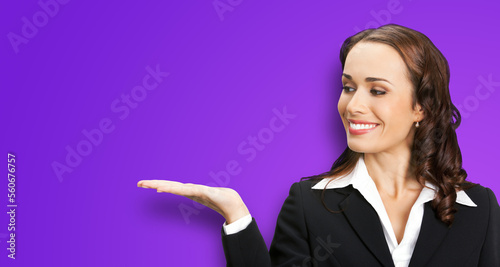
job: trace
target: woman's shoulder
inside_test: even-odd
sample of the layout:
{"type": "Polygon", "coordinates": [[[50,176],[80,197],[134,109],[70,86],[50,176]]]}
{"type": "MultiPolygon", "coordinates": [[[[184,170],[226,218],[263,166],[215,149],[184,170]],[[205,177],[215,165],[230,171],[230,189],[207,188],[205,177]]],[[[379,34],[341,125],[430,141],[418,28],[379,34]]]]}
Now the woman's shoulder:
{"type": "MultiPolygon", "coordinates": [[[[313,196],[316,198],[321,195],[324,187],[324,183],[323,178],[316,178],[312,179],[304,179],[299,181],[293,182],[290,188],[290,194],[297,195],[312,197],[313,196]]],[[[337,195],[342,196],[350,193],[355,190],[350,183],[349,185],[332,188],[328,187],[327,194],[330,195],[337,195]]]]}
{"type": "Polygon", "coordinates": [[[291,186],[292,188],[295,187],[299,188],[302,190],[309,190],[322,180],[323,179],[306,179],[294,182],[291,186]]]}
{"type": "Polygon", "coordinates": [[[475,184],[475,185],[469,188],[464,190],[464,191],[475,204],[479,207],[489,207],[489,205],[494,204],[498,205],[497,197],[496,196],[494,192],[488,187],[483,186],[479,184],[475,184]]]}
{"type": "MultiPolygon", "coordinates": [[[[312,189],[313,186],[321,180],[322,179],[305,179],[303,180],[295,181],[290,185],[289,190],[289,196],[292,197],[297,197],[299,196],[304,197],[304,195],[310,195],[310,194],[313,190],[312,189]]],[[[314,191],[318,191],[319,190],[314,190],[314,191]]]]}

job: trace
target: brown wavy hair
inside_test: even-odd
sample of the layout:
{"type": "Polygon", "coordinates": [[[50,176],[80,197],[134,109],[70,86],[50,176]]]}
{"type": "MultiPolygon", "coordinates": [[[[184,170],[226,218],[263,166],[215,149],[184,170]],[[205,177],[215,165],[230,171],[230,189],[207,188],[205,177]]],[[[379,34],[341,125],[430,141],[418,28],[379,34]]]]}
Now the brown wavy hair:
{"type": "MultiPolygon", "coordinates": [[[[389,45],[397,51],[407,66],[407,76],[413,85],[412,98],[412,105],[414,110],[417,103],[421,105],[425,115],[419,126],[415,131],[410,160],[410,165],[414,167],[414,175],[423,187],[427,181],[438,187],[437,195],[432,201],[431,206],[440,220],[449,226],[453,223],[454,215],[457,211],[454,205],[457,196],[455,188],[465,190],[478,184],[466,181],[467,173],[462,167],[462,155],[457,141],[456,130],[462,121],[460,113],[451,100],[449,89],[450,73],[447,60],[426,35],[417,31],[395,24],[387,24],[375,29],[367,29],[347,38],[342,45],[340,52],[340,60],[344,69],[346,58],[353,46],[359,42],[375,42],[389,45]]],[[[334,163],[330,171],[317,175],[301,178],[301,180],[317,180],[330,177],[337,178],[351,172],[362,154],[352,151],[348,146],[334,163]]],[[[331,212],[335,212],[327,207],[324,201],[325,186],[322,195],[322,204],[331,212]]]]}

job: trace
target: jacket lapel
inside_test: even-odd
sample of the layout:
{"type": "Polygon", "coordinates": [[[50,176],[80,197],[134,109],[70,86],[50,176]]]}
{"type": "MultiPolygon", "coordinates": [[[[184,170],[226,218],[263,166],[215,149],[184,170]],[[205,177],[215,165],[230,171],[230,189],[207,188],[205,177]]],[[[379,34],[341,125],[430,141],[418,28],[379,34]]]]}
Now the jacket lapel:
{"type": "Polygon", "coordinates": [[[382,225],[377,213],[373,208],[356,189],[355,189],[350,185],[346,187],[335,189],[336,191],[348,195],[345,199],[339,203],[339,207],[344,211],[343,213],[352,227],[366,246],[375,256],[383,266],[394,266],[394,264],[384,235],[382,225]]]}
{"type": "Polygon", "coordinates": [[[431,202],[426,202],[424,205],[424,212],[423,219],[421,227],[415,248],[412,255],[409,267],[425,266],[444,239],[448,233],[449,229],[446,224],[442,222],[435,216],[435,212],[433,211],[431,206],[431,202]]]}

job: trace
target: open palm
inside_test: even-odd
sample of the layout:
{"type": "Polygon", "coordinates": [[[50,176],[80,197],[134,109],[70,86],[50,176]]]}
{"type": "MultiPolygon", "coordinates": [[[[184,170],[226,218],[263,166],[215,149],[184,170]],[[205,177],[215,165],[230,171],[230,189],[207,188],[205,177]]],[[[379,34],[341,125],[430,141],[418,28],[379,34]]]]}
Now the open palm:
{"type": "Polygon", "coordinates": [[[197,184],[187,183],[183,183],[175,181],[163,180],[142,180],[137,183],[138,187],[157,189],[157,192],[164,192],[184,196],[212,209],[219,213],[226,219],[226,223],[229,224],[250,213],[240,196],[236,191],[230,188],[220,187],[213,187],[197,184]]]}

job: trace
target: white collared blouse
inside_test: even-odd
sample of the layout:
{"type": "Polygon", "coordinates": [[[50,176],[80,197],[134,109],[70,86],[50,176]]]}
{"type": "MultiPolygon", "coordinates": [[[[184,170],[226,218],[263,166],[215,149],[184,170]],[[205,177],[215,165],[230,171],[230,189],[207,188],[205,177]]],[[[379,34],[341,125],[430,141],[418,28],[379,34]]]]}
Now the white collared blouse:
{"type": "MultiPolygon", "coordinates": [[[[331,178],[327,178],[323,179],[312,187],[312,189],[323,190],[328,182],[326,189],[341,188],[352,184],[372,206],[377,213],[383,227],[384,235],[394,262],[396,267],[408,267],[419,234],[424,212],[424,203],[433,200],[436,192],[436,187],[432,184],[426,181],[425,185],[431,188],[424,187],[416,201],[412,207],[405,227],[403,239],[398,243],[393,228],[386,210],[379,193],[373,180],[369,175],[363,157],[360,157],[353,171],[328,183],[331,178]]],[[[226,234],[234,234],[244,229],[251,223],[252,219],[250,214],[228,225],[224,221],[223,228],[226,234]]],[[[460,204],[473,207],[477,206],[462,189],[457,194],[456,202],[460,204]]]]}

